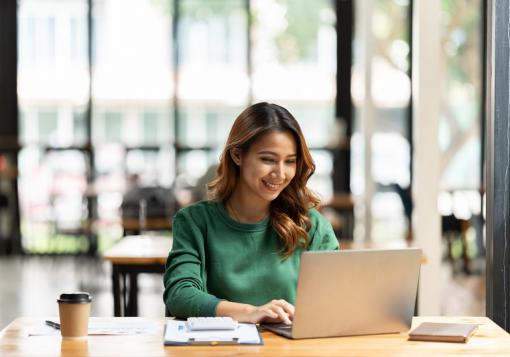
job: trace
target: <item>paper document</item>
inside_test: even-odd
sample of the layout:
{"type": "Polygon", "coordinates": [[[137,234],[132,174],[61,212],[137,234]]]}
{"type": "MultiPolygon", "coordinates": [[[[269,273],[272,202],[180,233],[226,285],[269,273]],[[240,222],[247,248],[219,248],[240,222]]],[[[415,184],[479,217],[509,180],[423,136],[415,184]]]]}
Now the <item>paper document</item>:
{"type": "Polygon", "coordinates": [[[255,324],[239,323],[237,328],[234,330],[212,330],[190,331],[185,321],[170,320],[166,322],[164,337],[164,345],[181,345],[204,344],[209,344],[213,345],[220,344],[262,344],[262,339],[255,324]]]}
{"type": "MultiPolygon", "coordinates": [[[[152,334],[157,333],[158,327],[157,323],[153,322],[146,322],[134,321],[129,321],[118,322],[106,321],[105,322],[99,321],[95,321],[89,322],[88,335],[129,335],[152,334]]],[[[41,323],[34,326],[29,330],[29,336],[60,335],[60,330],[58,330],[45,324],[42,320],[41,323]]]]}

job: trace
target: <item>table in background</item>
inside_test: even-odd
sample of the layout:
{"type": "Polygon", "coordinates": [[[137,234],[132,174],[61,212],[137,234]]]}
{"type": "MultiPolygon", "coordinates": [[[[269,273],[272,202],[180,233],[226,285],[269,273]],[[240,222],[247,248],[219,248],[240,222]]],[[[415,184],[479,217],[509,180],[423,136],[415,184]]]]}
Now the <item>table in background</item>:
{"type": "Polygon", "coordinates": [[[165,264],[172,245],[172,238],[163,236],[127,236],[122,239],[104,253],[103,257],[112,263],[112,286],[114,302],[114,316],[138,316],[138,288],[137,277],[139,273],[163,273],[165,268],[165,264]]]}
{"type": "Polygon", "coordinates": [[[354,200],[351,193],[343,192],[337,192],[330,200],[322,202],[318,208],[326,217],[330,222],[335,232],[336,236],[351,239],[353,238],[354,224],[354,200]]]}
{"type": "Polygon", "coordinates": [[[28,336],[29,327],[43,322],[44,318],[18,318],[0,332],[0,355],[16,357],[50,356],[100,356],[104,357],[115,356],[159,356],[192,355],[209,356],[242,355],[279,356],[434,356],[510,355],[510,335],[486,317],[414,317],[413,328],[423,321],[440,322],[460,322],[481,324],[479,328],[467,343],[450,343],[407,341],[407,333],[297,340],[290,340],[276,335],[270,332],[262,332],[264,346],[163,346],[163,337],[164,319],[128,318],[92,318],[98,321],[125,321],[129,319],[133,321],[154,321],[158,326],[156,331],[149,335],[113,336],[90,336],[84,341],[62,340],[60,336],[28,336]]]}
{"type": "Polygon", "coordinates": [[[123,217],[121,222],[124,236],[133,235],[137,235],[144,231],[170,231],[172,228],[172,217],[154,217],[146,218],[144,223],[142,225],[139,218],[123,217]]]}

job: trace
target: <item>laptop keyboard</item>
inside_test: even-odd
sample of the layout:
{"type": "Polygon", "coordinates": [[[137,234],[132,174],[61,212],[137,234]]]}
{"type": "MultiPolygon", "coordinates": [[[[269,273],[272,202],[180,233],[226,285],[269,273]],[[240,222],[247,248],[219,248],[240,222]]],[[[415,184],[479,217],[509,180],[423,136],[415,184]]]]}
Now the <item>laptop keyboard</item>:
{"type": "Polygon", "coordinates": [[[292,325],[282,324],[263,324],[264,329],[271,331],[284,336],[287,337],[291,338],[292,332],[292,325]]]}
{"type": "Polygon", "coordinates": [[[292,329],[292,325],[283,324],[279,324],[275,326],[277,328],[283,330],[290,330],[292,329]]]}

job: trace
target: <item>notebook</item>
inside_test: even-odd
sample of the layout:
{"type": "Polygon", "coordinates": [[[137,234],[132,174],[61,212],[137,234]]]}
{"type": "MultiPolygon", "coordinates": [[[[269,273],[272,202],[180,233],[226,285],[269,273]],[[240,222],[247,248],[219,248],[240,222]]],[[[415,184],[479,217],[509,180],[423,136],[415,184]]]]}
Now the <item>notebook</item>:
{"type": "Polygon", "coordinates": [[[356,250],[334,251],[316,251],[304,252],[302,256],[298,281],[293,326],[278,324],[264,324],[263,328],[293,339],[402,332],[407,332],[411,326],[414,311],[422,253],[420,248],[392,250],[356,250]]]}
{"type": "Polygon", "coordinates": [[[454,342],[464,343],[476,330],[478,326],[477,324],[461,323],[442,323],[424,322],[409,333],[409,340],[420,341],[454,342]]]}

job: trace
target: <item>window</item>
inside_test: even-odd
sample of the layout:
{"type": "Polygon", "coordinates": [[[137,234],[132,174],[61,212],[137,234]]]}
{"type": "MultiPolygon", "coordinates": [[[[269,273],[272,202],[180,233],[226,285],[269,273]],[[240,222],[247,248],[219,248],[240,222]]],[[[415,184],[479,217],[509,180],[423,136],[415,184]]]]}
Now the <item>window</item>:
{"type": "MultiPolygon", "coordinates": [[[[234,119],[249,104],[260,101],[272,101],[288,107],[300,123],[317,164],[316,174],[310,185],[326,199],[332,195],[331,154],[326,148],[334,121],[335,73],[335,16],[331,1],[273,0],[170,0],[141,0],[125,2],[116,0],[93,0],[90,29],[88,18],[88,0],[19,0],[19,91],[21,138],[25,146],[20,154],[22,186],[31,195],[23,195],[23,236],[32,251],[51,249],[40,243],[63,222],[82,222],[83,235],[94,234],[98,236],[100,249],[120,237],[120,205],[131,178],[136,176],[142,185],[157,185],[176,188],[176,197],[185,204],[187,192],[216,163],[234,119]],[[68,158],[81,168],[70,173],[57,167],[68,158]],[[70,191],[62,192],[51,183],[54,179],[70,191]],[[51,186],[55,195],[45,195],[41,190],[51,186]],[[27,188],[34,179],[45,185],[27,188]],[[90,34],[92,44],[90,60],[88,42],[90,34]]],[[[74,249],[86,249],[83,244],[74,249]]]]}
{"type": "MultiPolygon", "coordinates": [[[[286,107],[296,117],[302,128],[307,142],[311,148],[320,148],[328,145],[334,124],[334,113],[336,62],[336,48],[335,15],[332,2],[324,0],[310,1],[288,0],[277,1],[253,0],[251,3],[254,15],[253,40],[253,102],[266,101],[278,103],[286,107]]],[[[320,166],[325,160],[318,160],[316,177],[310,182],[310,186],[326,200],[332,197],[331,171],[320,166]]],[[[320,156],[318,152],[313,156],[320,156]]]]}
{"type": "MultiPolygon", "coordinates": [[[[410,3],[406,0],[378,0],[370,3],[372,10],[372,18],[362,18],[361,10],[356,14],[359,25],[368,22],[373,39],[372,59],[366,59],[361,47],[364,40],[360,38],[362,30],[355,33],[354,48],[354,60],[352,76],[352,91],[354,106],[354,131],[351,143],[352,152],[351,159],[351,188],[354,195],[361,196],[367,194],[364,171],[364,139],[361,129],[361,108],[365,105],[363,61],[368,61],[372,71],[371,96],[373,109],[372,118],[373,131],[370,146],[372,164],[370,168],[374,183],[374,193],[369,207],[363,207],[371,213],[370,238],[376,241],[401,240],[408,234],[409,213],[405,208],[405,196],[409,190],[411,175],[411,154],[409,120],[411,85],[409,75],[410,47],[409,43],[410,31],[409,27],[410,3]]],[[[357,209],[357,228],[364,227],[363,220],[367,211],[357,209]]],[[[366,232],[362,229],[356,229],[355,236],[360,236],[366,232]]]]}
{"type": "MultiPolygon", "coordinates": [[[[482,33],[482,1],[474,1],[467,3],[448,0],[443,0],[442,5],[442,49],[441,63],[444,73],[441,77],[443,87],[439,135],[439,142],[442,153],[440,188],[442,192],[439,199],[440,214],[447,215],[454,214],[457,218],[469,220],[475,216],[475,221],[481,221],[483,194],[480,190],[482,185],[481,178],[482,166],[480,125],[482,89],[482,33]]],[[[483,247],[483,238],[481,233],[470,229],[467,240],[476,239],[478,248],[483,247]]]]}

